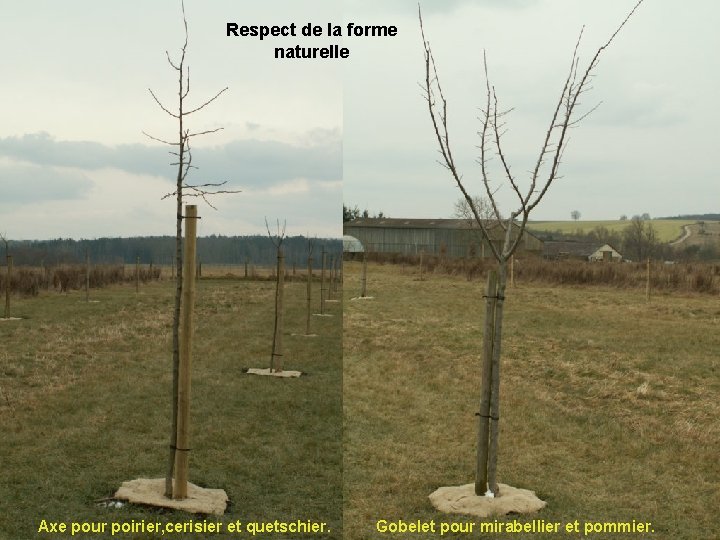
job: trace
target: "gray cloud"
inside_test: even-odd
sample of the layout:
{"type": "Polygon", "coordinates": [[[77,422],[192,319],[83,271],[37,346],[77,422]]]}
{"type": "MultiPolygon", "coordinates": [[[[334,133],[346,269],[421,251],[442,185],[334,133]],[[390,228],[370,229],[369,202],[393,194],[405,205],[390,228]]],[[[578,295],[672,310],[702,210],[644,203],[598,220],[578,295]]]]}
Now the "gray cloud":
{"type": "MultiPolygon", "coordinates": [[[[306,135],[307,146],[298,146],[276,141],[238,140],[219,146],[193,149],[193,162],[201,168],[191,173],[189,181],[206,181],[227,180],[233,185],[251,187],[267,187],[296,178],[304,178],[323,181],[340,179],[342,175],[342,147],[339,134],[333,131],[314,130],[306,135]]],[[[164,147],[137,144],[110,146],[90,141],[60,141],[45,132],[14,137],[0,138],[0,155],[18,161],[44,167],[71,167],[86,170],[113,168],[136,174],[148,174],[172,179],[174,175],[170,163],[172,158],[164,147]]]]}
{"type": "Polygon", "coordinates": [[[0,202],[13,203],[22,203],[52,200],[69,200],[81,198],[92,188],[93,182],[84,174],[73,171],[68,171],[47,166],[22,163],[0,161],[0,184],[2,188],[2,196],[0,202]]]}

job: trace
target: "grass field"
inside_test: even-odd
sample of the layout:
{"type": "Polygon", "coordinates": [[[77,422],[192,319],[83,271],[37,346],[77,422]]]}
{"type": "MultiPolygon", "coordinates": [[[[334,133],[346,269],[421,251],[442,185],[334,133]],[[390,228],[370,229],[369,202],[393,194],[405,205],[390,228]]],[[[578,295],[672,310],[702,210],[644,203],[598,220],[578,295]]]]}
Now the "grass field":
{"type": "MultiPolygon", "coordinates": [[[[536,491],[548,505],[536,515],[500,517],[500,521],[543,519],[552,522],[607,522],[651,522],[654,534],[590,535],[559,533],[563,538],[624,538],[683,539],[718,538],[720,499],[720,426],[719,337],[720,305],[714,296],[659,296],[646,303],[642,291],[621,291],[595,287],[552,287],[519,283],[507,293],[502,365],[499,482],[536,491]]],[[[425,282],[398,266],[370,264],[367,289],[373,300],[349,300],[359,294],[359,263],[345,263],[344,372],[344,525],[347,540],[392,537],[374,532],[377,520],[425,521],[470,523],[480,521],[466,516],[442,514],[434,510],[426,497],[438,487],[473,482],[483,307],[482,282],[430,274],[425,282]]],[[[552,538],[558,535],[525,533],[489,535],[448,534],[443,538],[552,538]]],[[[425,535],[406,534],[397,538],[429,538],[425,535]]]]}
{"type": "MultiPolygon", "coordinates": [[[[598,227],[604,227],[609,230],[620,232],[630,224],[629,220],[623,221],[619,220],[597,221],[572,221],[533,221],[528,223],[528,230],[532,233],[533,231],[570,233],[574,233],[580,231],[587,233],[598,227]]],[[[696,223],[696,220],[651,220],[650,222],[655,229],[660,241],[666,243],[677,239],[683,235],[683,226],[696,223]]]]}
{"type": "MultiPolygon", "coordinates": [[[[129,505],[115,510],[99,506],[96,500],[111,496],[123,481],[140,477],[160,478],[165,472],[170,416],[171,362],[170,329],[173,288],[171,282],[151,282],[135,294],[134,283],[90,291],[95,303],[83,303],[84,293],[41,293],[40,297],[13,300],[13,314],[24,320],[0,322],[0,457],[3,471],[0,477],[0,539],[21,540],[69,536],[36,533],[41,520],[69,522],[184,522],[194,517],[188,514],[129,505]]],[[[232,502],[221,522],[314,520],[328,523],[330,534],[307,536],[314,538],[341,538],[341,304],[327,304],[332,317],[312,317],[315,339],[297,335],[305,331],[305,284],[286,285],[285,368],[308,372],[298,380],[243,375],[242,367],[269,367],[273,327],[274,283],[202,279],[198,285],[192,391],[190,481],[203,486],[225,489],[232,502]]],[[[149,539],[160,535],[138,534],[121,537],[149,539]]],[[[209,538],[201,534],[183,534],[173,538],[209,538]]],[[[320,285],[316,285],[313,294],[317,308],[320,285]]],[[[103,534],[82,536],[86,538],[110,538],[103,534]]]]}

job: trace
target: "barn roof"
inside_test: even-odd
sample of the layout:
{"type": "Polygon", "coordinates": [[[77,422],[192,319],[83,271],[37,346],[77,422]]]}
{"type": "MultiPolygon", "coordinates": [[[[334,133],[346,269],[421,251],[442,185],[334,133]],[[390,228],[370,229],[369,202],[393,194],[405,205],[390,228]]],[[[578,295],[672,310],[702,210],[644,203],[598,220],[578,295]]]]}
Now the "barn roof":
{"type": "Polygon", "coordinates": [[[607,245],[613,249],[616,249],[606,243],[600,242],[586,242],[564,241],[545,241],[543,252],[545,256],[549,256],[551,257],[566,254],[582,257],[588,257],[604,246],[607,245]]]}
{"type": "MultiPolygon", "coordinates": [[[[344,225],[351,226],[356,226],[386,228],[436,228],[459,229],[469,229],[478,227],[473,220],[461,219],[417,219],[395,218],[359,218],[348,222],[344,225]]],[[[486,224],[491,228],[497,225],[497,221],[487,221],[486,224]]]]}
{"type": "MultiPolygon", "coordinates": [[[[399,218],[359,218],[344,223],[344,227],[388,228],[399,229],[437,229],[460,230],[479,230],[477,224],[474,220],[466,219],[421,219],[399,218]]],[[[495,231],[498,237],[502,236],[502,231],[497,220],[486,220],[485,224],[488,231],[495,231]]],[[[537,237],[526,229],[524,234],[537,239],[537,237]]],[[[519,227],[518,223],[514,223],[515,227],[519,227]]]]}

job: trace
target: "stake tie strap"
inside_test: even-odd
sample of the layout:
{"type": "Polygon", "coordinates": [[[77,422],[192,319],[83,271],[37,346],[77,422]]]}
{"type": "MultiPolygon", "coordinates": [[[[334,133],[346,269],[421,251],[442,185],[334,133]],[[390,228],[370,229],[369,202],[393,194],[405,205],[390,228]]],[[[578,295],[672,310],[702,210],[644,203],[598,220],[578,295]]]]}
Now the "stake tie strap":
{"type": "Polygon", "coordinates": [[[189,448],[180,448],[174,445],[169,445],[169,447],[173,450],[184,452],[189,452],[193,449],[189,448]]]}
{"type": "Polygon", "coordinates": [[[505,296],[503,295],[495,295],[493,296],[483,295],[482,298],[491,298],[504,301],[505,300],[505,296]]]}
{"type": "Polygon", "coordinates": [[[499,421],[499,416],[496,417],[491,415],[483,415],[478,412],[474,414],[476,415],[474,416],[491,419],[495,421],[499,421]]]}
{"type": "Polygon", "coordinates": [[[184,219],[202,219],[202,217],[200,216],[189,216],[181,215],[180,217],[184,219]]]}

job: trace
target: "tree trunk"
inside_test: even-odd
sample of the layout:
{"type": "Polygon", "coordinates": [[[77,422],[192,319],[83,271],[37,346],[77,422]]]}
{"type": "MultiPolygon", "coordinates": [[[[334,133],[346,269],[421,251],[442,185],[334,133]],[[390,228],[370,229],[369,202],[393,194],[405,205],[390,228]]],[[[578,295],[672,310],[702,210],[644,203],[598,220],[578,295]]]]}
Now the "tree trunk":
{"type": "Polygon", "coordinates": [[[12,255],[6,255],[7,267],[6,279],[5,290],[5,318],[8,319],[10,318],[10,303],[11,285],[12,275],[13,259],[12,255]]]}
{"type": "Polygon", "coordinates": [[[177,419],[178,397],[179,357],[179,337],[180,315],[182,296],[183,259],[182,254],[182,195],[181,186],[184,146],[181,142],[180,149],[180,161],[177,184],[178,190],[176,197],[176,244],[175,249],[176,287],[173,312],[172,361],[173,382],[172,387],[172,414],[168,463],[166,475],[165,490],[165,496],[169,498],[173,497],[173,487],[172,482],[174,474],[175,458],[175,450],[177,442],[177,419]]]}
{"type": "Polygon", "coordinates": [[[284,281],[284,255],[281,246],[278,246],[277,258],[276,294],[275,317],[274,333],[270,369],[271,372],[283,372],[283,345],[282,341],[283,327],[283,303],[284,281]]]}

